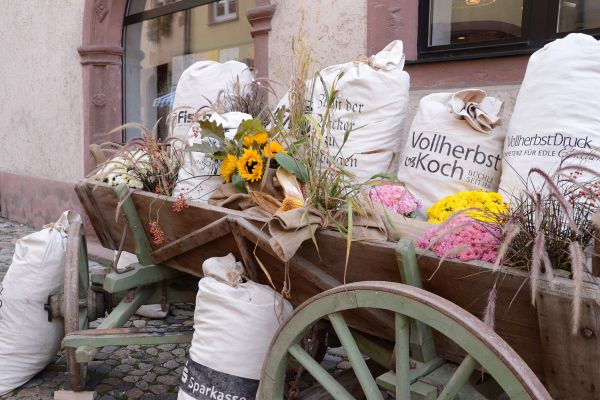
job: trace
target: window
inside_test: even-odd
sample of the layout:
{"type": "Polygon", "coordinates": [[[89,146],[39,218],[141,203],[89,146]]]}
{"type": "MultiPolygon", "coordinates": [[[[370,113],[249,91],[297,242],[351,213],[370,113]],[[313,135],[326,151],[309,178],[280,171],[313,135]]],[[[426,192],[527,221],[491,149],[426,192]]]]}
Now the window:
{"type": "MultiPolygon", "coordinates": [[[[237,18],[238,12],[245,15],[246,10],[255,6],[255,0],[212,1],[202,0],[130,0],[124,21],[123,44],[124,52],[123,75],[123,121],[139,123],[148,128],[157,127],[159,137],[166,137],[168,133],[166,118],[170,112],[179,78],[184,70],[195,62],[205,60],[221,62],[236,60],[246,63],[249,67],[253,68],[254,52],[253,40],[250,31],[251,27],[246,18],[237,18]],[[217,8],[223,5],[221,17],[228,18],[229,24],[210,23],[213,19],[213,8],[217,8]],[[236,19],[231,19],[232,13],[236,19]]],[[[129,128],[124,135],[124,141],[139,135],[139,130],[129,128]]]]}
{"type": "Polygon", "coordinates": [[[600,35],[600,0],[572,0],[568,1],[554,0],[420,0],[419,45],[419,59],[425,60],[473,58],[485,56],[519,54],[529,53],[545,45],[548,41],[575,31],[581,31],[596,35],[600,35]]]}
{"type": "Polygon", "coordinates": [[[237,0],[220,0],[212,4],[211,3],[212,13],[212,23],[218,23],[230,21],[238,19],[237,10],[237,0]]]}

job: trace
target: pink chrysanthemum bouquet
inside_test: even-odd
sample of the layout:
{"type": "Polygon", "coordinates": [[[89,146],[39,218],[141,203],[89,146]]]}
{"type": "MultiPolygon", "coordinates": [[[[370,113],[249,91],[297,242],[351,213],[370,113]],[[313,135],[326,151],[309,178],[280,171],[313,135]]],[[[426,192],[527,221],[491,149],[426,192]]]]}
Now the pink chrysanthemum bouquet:
{"type": "Polygon", "coordinates": [[[479,221],[464,215],[457,215],[444,224],[428,230],[418,242],[418,247],[429,249],[435,253],[438,257],[447,258],[457,258],[462,261],[479,260],[495,263],[500,246],[501,230],[495,225],[479,221]]]}
{"type": "Polygon", "coordinates": [[[369,197],[374,204],[380,205],[393,212],[412,218],[417,210],[422,207],[422,202],[409,192],[405,187],[396,185],[381,185],[372,187],[369,191],[369,197]]]}

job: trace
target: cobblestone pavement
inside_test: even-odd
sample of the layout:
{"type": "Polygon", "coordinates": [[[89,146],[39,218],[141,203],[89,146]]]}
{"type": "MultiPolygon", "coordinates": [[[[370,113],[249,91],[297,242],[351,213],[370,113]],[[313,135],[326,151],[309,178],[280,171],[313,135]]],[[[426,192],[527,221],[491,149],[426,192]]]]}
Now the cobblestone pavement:
{"type": "MultiPolygon", "coordinates": [[[[124,347],[108,346],[101,349],[93,362],[88,364],[88,372],[87,389],[97,391],[99,400],[126,399],[176,399],[179,381],[189,345],[164,344],[157,346],[128,346],[124,347]]],[[[0,397],[0,399],[53,399],[54,390],[69,389],[66,362],[63,355],[58,354],[55,362],[49,365],[46,369],[20,388],[6,395],[0,397]]],[[[36,229],[0,218],[0,281],[3,279],[10,265],[16,241],[36,229]]],[[[124,326],[129,327],[189,326],[193,325],[193,304],[179,304],[171,306],[167,318],[163,320],[155,320],[134,316],[124,326]]],[[[90,268],[102,267],[96,263],[91,263],[90,268]]],[[[95,321],[92,327],[100,322],[95,321]]]]}
{"type": "MultiPolygon", "coordinates": [[[[190,344],[165,344],[157,346],[141,346],[135,345],[123,347],[109,346],[102,348],[98,353],[95,360],[88,364],[87,390],[96,390],[98,400],[129,399],[138,399],[145,400],[176,399],[180,377],[190,344]]],[[[66,362],[63,355],[59,354],[54,362],[25,385],[6,395],[0,396],[0,400],[27,399],[45,400],[53,398],[54,391],[69,388],[66,362]]],[[[19,224],[0,218],[0,281],[3,279],[11,261],[17,239],[34,231],[33,228],[19,224]]],[[[163,320],[153,320],[133,315],[124,327],[159,327],[167,325],[172,327],[193,325],[194,304],[177,304],[171,306],[168,316],[163,320]]],[[[330,349],[321,364],[335,375],[350,367],[343,349],[330,349]]],[[[91,263],[90,268],[103,268],[98,263],[91,263]]],[[[94,321],[91,326],[97,326],[100,321],[94,321]]],[[[306,387],[307,381],[302,386],[306,387]]]]}

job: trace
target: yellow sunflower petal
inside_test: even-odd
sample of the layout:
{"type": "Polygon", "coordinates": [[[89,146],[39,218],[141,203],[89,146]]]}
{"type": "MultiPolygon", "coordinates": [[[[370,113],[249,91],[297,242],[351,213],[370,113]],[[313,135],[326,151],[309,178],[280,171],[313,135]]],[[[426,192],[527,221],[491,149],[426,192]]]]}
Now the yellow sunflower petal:
{"type": "Polygon", "coordinates": [[[226,183],[230,181],[232,176],[237,168],[237,164],[238,160],[236,156],[229,153],[224,161],[222,162],[220,170],[220,174],[223,178],[226,183]]]}
{"type": "Polygon", "coordinates": [[[272,158],[277,154],[281,152],[283,153],[287,153],[287,152],[283,146],[277,142],[269,142],[261,151],[263,155],[267,158],[272,158]]]}
{"type": "Polygon", "coordinates": [[[260,180],[262,176],[263,170],[263,160],[256,150],[251,148],[249,149],[244,149],[244,153],[239,159],[237,163],[237,167],[239,175],[245,180],[252,182],[260,180]]]}

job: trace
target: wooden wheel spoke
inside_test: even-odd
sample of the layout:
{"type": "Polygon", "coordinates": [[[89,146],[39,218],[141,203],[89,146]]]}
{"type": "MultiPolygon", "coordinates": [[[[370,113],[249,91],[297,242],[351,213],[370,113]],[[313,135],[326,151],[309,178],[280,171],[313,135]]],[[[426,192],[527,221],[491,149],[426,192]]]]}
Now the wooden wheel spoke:
{"type": "Polygon", "coordinates": [[[347,400],[352,400],[355,398],[339,383],[320,365],[298,344],[293,344],[287,351],[321,384],[334,399],[347,400]]]}
{"type": "Polygon", "coordinates": [[[396,374],[396,400],[410,400],[410,361],[409,348],[410,350],[410,332],[409,328],[410,324],[409,319],[404,315],[396,313],[395,316],[395,352],[396,358],[395,362],[396,374]]]}
{"type": "Polygon", "coordinates": [[[347,353],[349,361],[366,396],[367,400],[383,400],[382,395],[360,351],[358,346],[341,314],[337,313],[331,313],[329,318],[340,341],[347,353]]]}
{"type": "Polygon", "coordinates": [[[450,400],[454,399],[460,390],[468,381],[471,375],[475,369],[477,365],[476,361],[471,355],[467,355],[445,386],[442,392],[438,398],[438,400],[450,400]]]}

